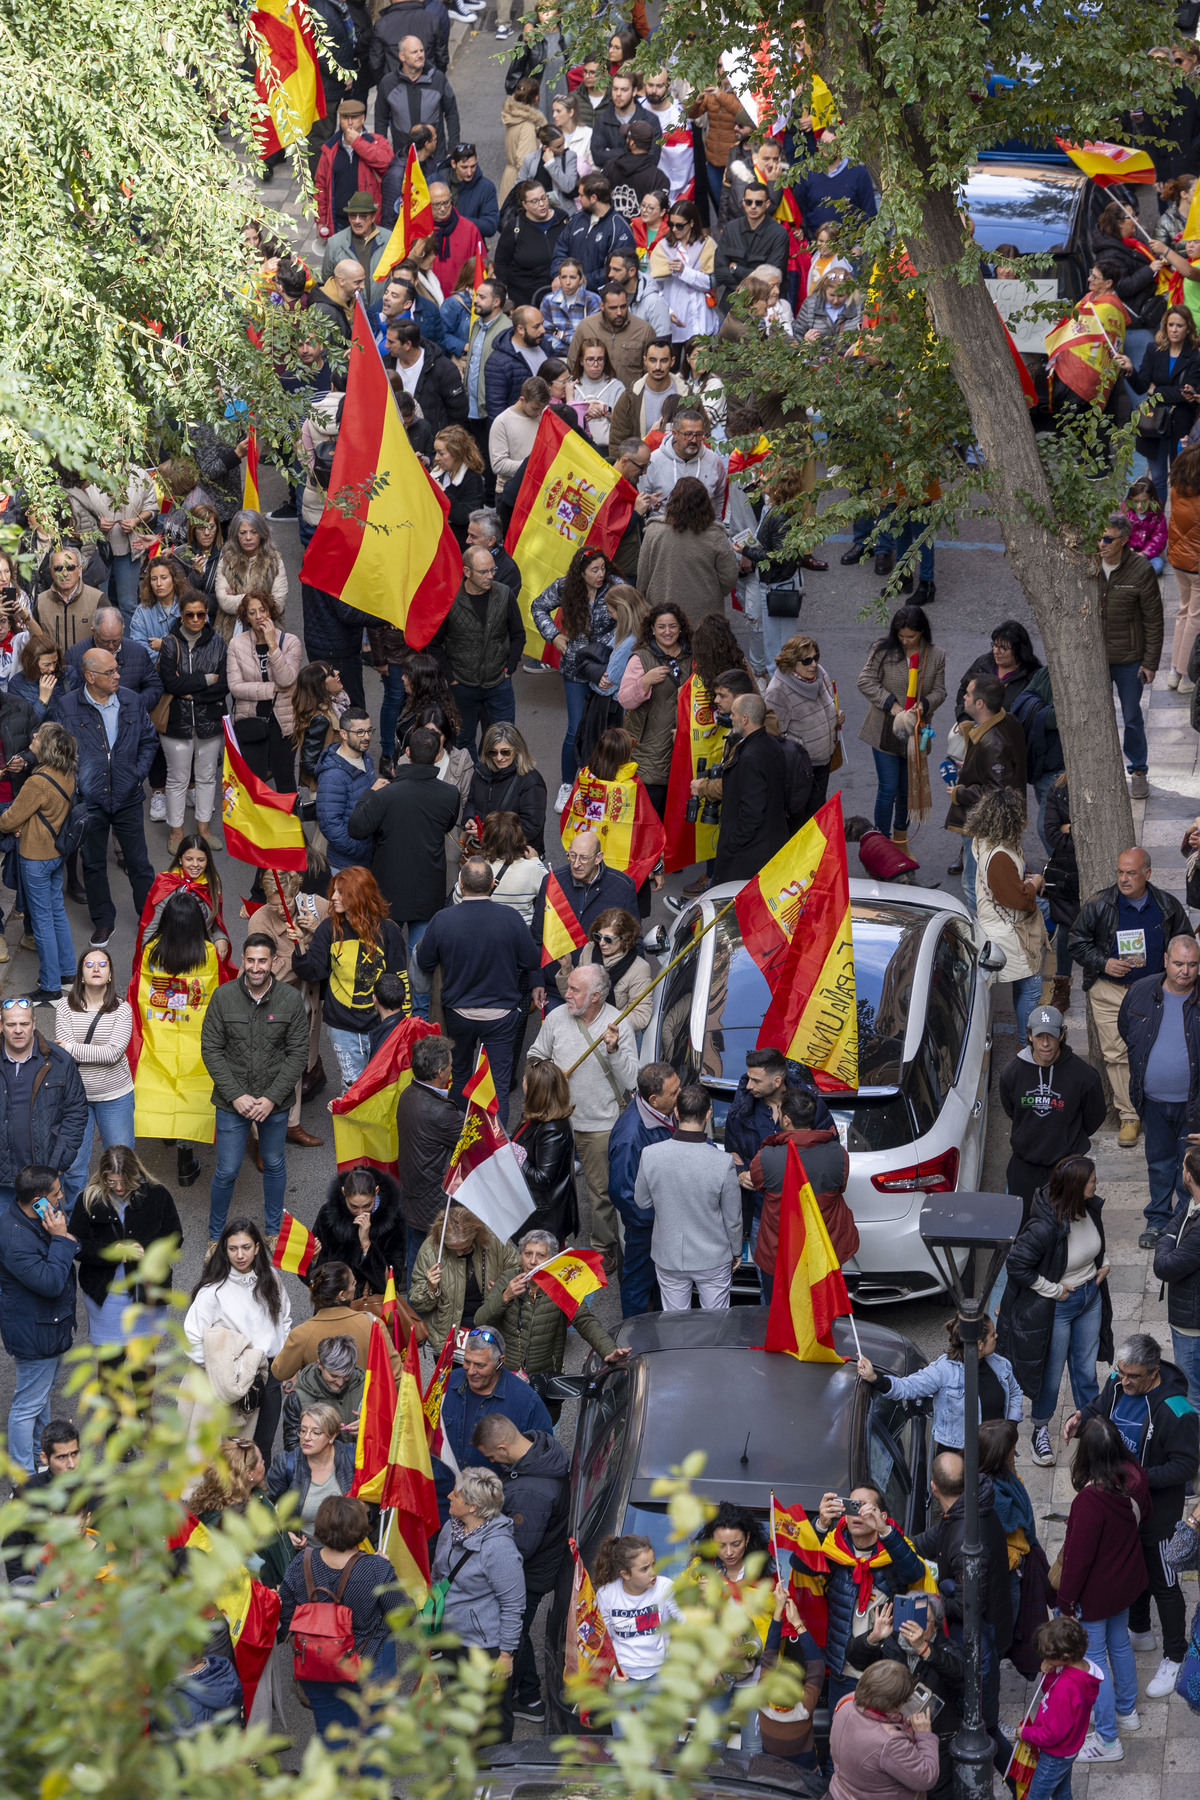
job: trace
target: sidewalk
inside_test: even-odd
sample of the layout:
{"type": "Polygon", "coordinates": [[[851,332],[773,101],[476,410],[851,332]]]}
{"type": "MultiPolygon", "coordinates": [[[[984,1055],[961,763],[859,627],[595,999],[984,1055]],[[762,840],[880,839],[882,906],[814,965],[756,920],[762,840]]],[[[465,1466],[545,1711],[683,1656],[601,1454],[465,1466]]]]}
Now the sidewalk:
{"type": "MultiPolygon", "coordinates": [[[[1112,1764],[1077,1763],[1072,1778],[1073,1800],[1175,1800],[1200,1791],[1200,1721],[1177,1696],[1155,1701],[1145,1698],[1145,1685],[1155,1674],[1162,1654],[1157,1612],[1151,1611],[1158,1649],[1138,1655],[1140,1731],[1123,1736],[1124,1761],[1112,1764]]],[[[1200,811],[1200,738],[1190,725],[1190,697],[1166,689],[1164,669],[1143,700],[1149,744],[1150,799],[1133,805],[1136,839],[1151,851],[1154,862],[1152,880],[1184,900],[1185,862],[1178,851],[1184,832],[1200,811]]],[[[1152,1252],[1137,1249],[1147,1191],[1143,1141],[1132,1149],[1119,1149],[1115,1124],[1108,1124],[1096,1138],[1093,1149],[1100,1193],[1105,1197],[1105,1221],[1116,1345],[1136,1329],[1149,1332],[1171,1353],[1165,1306],[1151,1268],[1152,1252]]],[[[1018,1451],[1020,1472],[1033,1500],[1039,1535],[1051,1561],[1061,1546],[1072,1498],[1068,1451],[1061,1441],[1061,1421],[1074,1410],[1066,1377],[1054,1433],[1060,1461],[1055,1469],[1037,1467],[1029,1454],[1027,1422],[1018,1451]]],[[[1002,1684],[1002,1718],[1011,1724],[1020,1718],[1033,1690],[1006,1664],[1002,1684]]],[[[1082,989],[1075,981],[1068,1021],[1073,1044],[1087,1046],[1082,989]]],[[[1164,581],[1165,641],[1169,646],[1176,607],[1173,579],[1164,581]]],[[[1199,1597],[1194,1574],[1183,1581],[1189,1625],[1199,1597]]],[[[1007,1792],[997,1778],[996,1794],[1007,1792]]]]}

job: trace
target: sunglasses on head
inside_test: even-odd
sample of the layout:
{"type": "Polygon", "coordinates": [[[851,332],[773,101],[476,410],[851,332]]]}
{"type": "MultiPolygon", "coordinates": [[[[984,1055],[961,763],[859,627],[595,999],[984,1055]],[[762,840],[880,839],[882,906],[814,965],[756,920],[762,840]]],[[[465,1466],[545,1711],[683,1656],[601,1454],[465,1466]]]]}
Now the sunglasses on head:
{"type": "Polygon", "coordinates": [[[502,1345],[502,1339],[497,1333],[489,1328],[474,1327],[467,1332],[467,1343],[481,1340],[490,1344],[502,1345]]]}
{"type": "Polygon", "coordinates": [[[464,160],[477,156],[476,145],[468,143],[458,143],[451,153],[451,160],[464,160]]]}
{"type": "Polygon", "coordinates": [[[32,1009],[32,1002],[26,997],[7,999],[2,1002],[2,1010],[6,1012],[13,1009],[32,1009]]]}

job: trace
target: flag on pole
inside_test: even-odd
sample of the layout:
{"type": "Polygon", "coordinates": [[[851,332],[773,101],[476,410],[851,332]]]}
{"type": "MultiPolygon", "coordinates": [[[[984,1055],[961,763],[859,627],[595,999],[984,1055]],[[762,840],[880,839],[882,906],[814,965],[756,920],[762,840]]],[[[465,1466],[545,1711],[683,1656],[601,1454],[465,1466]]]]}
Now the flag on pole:
{"type": "Polygon", "coordinates": [[[851,1312],[844,1276],[794,1141],[788,1144],[781,1201],[775,1276],[764,1350],[789,1354],[803,1362],[844,1362],[833,1344],[833,1320],[851,1312]]]}
{"type": "Polygon", "coordinates": [[[718,824],[687,821],[686,815],[692,781],[700,777],[699,761],[704,760],[709,774],[721,763],[728,729],[718,724],[715,705],[697,676],[693,673],[678,693],[677,721],[670,767],[665,813],[665,870],[672,874],[715,856],[718,824]]]}
{"type": "Polygon", "coordinates": [[[392,1176],[398,1176],[398,1132],[396,1111],[398,1100],[411,1079],[411,1057],[413,1045],[423,1037],[438,1034],[438,1027],[416,1017],[402,1021],[389,1035],[354,1083],[330,1103],[337,1167],[342,1170],[366,1164],[392,1176]]]}
{"type": "Polygon", "coordinates": [[[501,1241],[514,1236],[535,1209],[512,1147],[498,1119],[494,1087],[485,1051],[481,1048],[475,1074],[463,1090],[467,1105],[464,1127],[452,1156],[443,1186],[447,1194],[482,1221],[501,1241]]]}
{"type": "Polygon", "coordinates": [[[438,1507],[422,1404],[415,1330],[410,1336],[399,1385],[381,1504],[391,1515],[384,1539],[384,1549],[401,1585],[417,1606],[423,1605],[430,1585],[429,1538],[439,1530],[438,1507]]]}
{"type": "Polygon", "coordinates": [[[251,771],[238,750],[234,720],[226,714],[223,722],[225,737],[222,789],[222,816],[227,854],[262,869],[305,871],[307,866],[307,848],[301,824],[295,813],[296,794],[277,793],[251,771]]]}
{"type": "Polygon", "coordinates": [[[629,522],[637,492],[586,439],[548,409],[542,416],[504,544],[523,574],[520,604],[526,627],[526,649],[531,658],[540,660],[545,643],[532,620],[531,601],[566,572],[577,549],[587,544],[612,557],[629,522]]]}
{"type": "Polygon", "coordinates": [[[448,1380],[453,1368],[455,1349],[455,1335],[452,1330],[447,1336],[424,1398],[423,1406],[431,1456],[443,1462],[457,1479],[459,1468],[454,1452],[447,1442],[441,1421],[442,1408],[448,1380]]]}
{"type": "Polygon", "coordinates": [[[561,1251],[531,1274],[530,1281],[556,1303],[570,1321],[590,1294],[608,1285],[601,1252],[580,1248],[561,1251]]]}
{"type": "Polygon", "coordinates": [[[1095,299],[1089,297],[1080,302],[1067,317],[1045,335],[1045,346],[1051,374],[1085,402],[1103,405],[1118,373],[1117,356],[1122,353],[1126,328],[1132,316],[1114,293],[1095,299]]]}
{"type": "MultiPolygon", "coordinates": [[[[602,1692],[606,1689],[611,1675],[621,1673],[612,1639],[600,1611],[592,1582],[580,1555],[576,1539],[570,1538],[569,1543],[574,1564],[574,1572],[566,1625],[564,1652],[564,1682],[570,1693],[572,1683],[602,1692]]],[[[586,1724],[587,1714],[582,1703],[579,1718],[586,1724]]]]}
{"type": "Polygon", "coordinates": [[[587,934],[577,919],[556,875],[552,871],[548,876],[546,889],[543,930],[542,968],[565,957],[587,944],[587,934]]]}
{"type": "Polygon", "coordinates": [[[258,480],[258,451],[255,425],[251,424],[248,433],[248,443],[242,502],[243,509],[258,511],[260,507],[258,480]]]}
{"type": "Polygon", "coordinates": [[[607,866],[627,872],[637,888],[648,876],[664,852],[666,837],[664,827],[638,774],[636,762],[623,764],[612,781],[603,781],[589,769],[581,769],[561,817],[561,840],[566,850],[579,832],[592,832],[599,837],[607,866]]]}
{"type": "Polygon", "coordinates": [[[382,252],[373,277],[375,284],[381,284],[394,266],[406,257],[413,244],[433,231],[434,219],[428,185],[414,146],[409,144],[399,206],[395,223],[382,252]]]}
{"type": "Polygon", "coordinates": [[[390,1328],[395,1347],[399,1352],[400,1346],[396,1286],[393,1267],[389,1265],[380,1311],[380,1317],[385,1326],[390,1328]]]}
{"type": "Polygon", "coordinates": [[[402,630],[410,650],[424,648],[445,618],[461,580],[462,554],[448,522],[449,500],[415,455],[403,426],[360,296],[354,310],[345,398],[325,508],[301,565],[301,580],[402,630]]]}
{"type": "Polygon", "coordinates": [[[304,0],[260,0],[247,19],[247,35],[255,62],[255,91],[266,112],[256,123],[255,139],[261,158],[306,139],[316,121],[326,116],[325,95],[311,23],[304,0]]]}
{"type": "Polygon", "coordinates": [[[285,1209],[282,1216],[282,1223],[272,1258],[273,1266],[304,1279],[317,1251],[317,1244],[311,1232],[285,1209]]]}
{"type": "Polygon", "coordinates": [[[1151,184],[1155,181],[1154,161],[1146,151],[1102,141],[1088,142],[1076,146],[1057,136],[1055,141],[1068,158],[1100,188],[1118,185],[1151,184]]]}
{"type": "Polygon", "coordinates": [[[1043,1699],[1044,1675],[1040,1673],[1032,1696],[1026,1708],[1015,1740],[1011,1757],[1003,1776],[1003,1781],[1012,1783],[1015,1800],[1025,1800],[1040,1758],[1040,1750],[1038,1746],[1024,1739],[1021,1733],[1024,1726],[1033,1722],[1043,1699]]]}
{"type": "Polygon", "coordinates": [[[386,1332],[378,1321],[374,1319],[369,1341],[366,1374],[360,1409],[355,1458],[355,1473],[350,1492],[351,1496],[378,1503],[382,1492],[388,1465],[397,1405],[397,1384],[389,1352],[386,1332]]]}
{"type": "Polygon", "coordinates": [[[815,1070],[819,1085],[830,1090],[856,1087],[858,1078],[858,1028],[847,858],[839,793],[833,796],[736,897],[735,908],[744,944],[768,980],[772,998],[758,1036],[757,1047],[774,1047],[815,1070]]]}

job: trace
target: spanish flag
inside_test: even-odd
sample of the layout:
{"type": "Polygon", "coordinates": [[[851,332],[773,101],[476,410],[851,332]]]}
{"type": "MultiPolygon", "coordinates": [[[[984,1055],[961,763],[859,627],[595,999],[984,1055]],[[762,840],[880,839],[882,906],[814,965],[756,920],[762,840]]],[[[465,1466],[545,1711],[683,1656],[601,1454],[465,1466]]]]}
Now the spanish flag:
{"type": "Polygon", "coordinates": [[[380,1317],[385,1326],[390,1327],[394,1344],[399,1349],[398,1323],[396,1286],[393,1267],[389,1265],[385,1287],[380,1309],[380,1317]]]}
{"type": "Polygon", "coordinates": [[[1057,326],[1046,334],[1045,345],[1051,374],[1084,401],[1102,406],[1117,375],[1116,357],[1123,352],[1125,332],[1131,315],[1114,293],[1098,299],[1086,298],[1057,326]]]}
{"type": "Polygon", "coordinates": [[[583,832],[593,832],[599,837],[607,866],[627,872],[637,887],[646,879],[664,853],[666,832],[638,775],[635,762],[622,765],[613,781],[603,781],[586,768],[580,771],[568,803],[561,816],[561,840],[568,850],[573,838],[583,832]]]}
{"type": "MultiPolygon", "coordinates": [[[[579,1552],[576,1540],[572,1537],[569,1542],[574,1564],[574,1573],[568,1610],[564,1650],[564,1682],[569,1692],[583,1688],[606,1689],[610,1676],[621,1673],[614,1645],[599,1607],[593,1585],[579,1552]]],[[[581,1722],[587,1723],[587,1714],[581,1704],[581,1722]]]]}
{"type": "Polygon", "coordinates": [[[311,23],[304,0],[260,0],[247,19],[247,36],[255,64],[255,90],[266,116],[258,118],[255,143],[262,158],[306,138],[316,121],[326,116],[325,96],[311,23]]]}
{"type": "Polygon", "coordinates": [[[402,1020],[375,1053],[360,1077],[342,1094],[330,1103],[334,1133],[335,1157],[339,1171],[365,1164],[394,1176],[398,1173],[398,1151],[397,1102],[411,1079],[412,1046],[424,1036],[438,1034],[438,1027],[416,1017],[402,1020]]]}
{"type": "Polygon", "coordinates": [[[388,1467],[397,1407],[397,1382],[389,1352],[386,1332],[376,1319],[370,1334],[365,1381],[362,1397],[355,1457],[355,1473],[350,1492],[352,1496],[379,1503],[388,1467]]]}
{"type": "Polygon", "coordinates": [[[467,1106],[463,1128],[451,1158],[443,1184],[445,1192],[479,1219],[502,1241],[515,1235],[536,1208],[512,1146],[498,1118],[498,1101],[486,1054],[481,1048],[476,1072],[462,1090],[467,1106]]]}
{"type": "Polygon", "coordinates": [[[452,1449],[447,1442],[441,1421],[442,1407],[449,1377],[452,1372],[455,1349],[455,1334],[451,1331],[447,1336],[424,1397],[423,1410],[431,1457],[442,1461],[452,1472],[456,1480],[459,1472],[459,1465],[452,1449]]]}
{"type": "Polygon", "coordinates": [[[487,1053],[481,1044],[478,1052],[476,1068],[463,1087],[463,1100],[469,1104],[479,1107],[494,1119],[498,1113],[498,1099],[487,1053]]]}
{"type": "MultiPolygon", "coordinates": [[[[215,1606],[227,1622],[234,1651],[234,1662],[242,1687],[245,1712],[248,1719],[259,1681],[273,1651],[281,1607],[279,1594],[252,1577],[243,1565],[215,1597],[215,1606]]],[[[212,1540],[209,1530],[189,1511],[182,1526],[168,1541],[168,1549],[211,1554],[212,1540]]]]}
{"type": "Polygon", "coordinates": [[[224,771],[222,781],[222,821],[228,854],[262,869],[306,871],[307,853],[302,826],[294,811],[296,794],[277,793],[251,771],[238,750],[233,718],[224,717],[225,738],[224,771]]]}
{"type": "Polygon", "coordinates": [[[525,620],[527,652],[535,660],[541,659],[545,643],[532,620],[531,601],[566,572],[577,549],[586,544],[613,556],[632,515],[636,492],[583,436],[548,409],[543,413],[504,545],[521,570],[522,580],[520,603],[525,620]]]}
{"type": "Polygon", "coordinates": [[[1099,188],[1132,184],[1152,184],[1155,179],[1153,160],[1147,152],[1103,141],[1085,142],[1082,146],[1072,144],[1060,137],[1055,138],[1057,145],[1099,188]]]}
{"type": "Polygon", "coordinates": [[[285,1209],[282,1216],[282,1223],[272,1258],[273,1265],[277,1268],[296,1275],[302,1279],[306,1276],[317,1250],[316,1241],[311,1232],[285,1209]]]}
{"type": "Polygon", "coordinates": [[[786,1353],[803,1362],[843,1363],[833,1344],[833,1323],[838,1316],[848,1316],[851,1310],[845,1282],[818,1205],[794,1142],[788,1144],[781,1202],[775,1276],[764,1347],[769,1352],[786,1353]]]}
{"type": "Polygon", "coordinates": [[[303,559],[300,580],[402,630],[410,650],[424,648],[445,619],[462,579],[462,554],[448,523],[449,501],[419,461],[409,442],[360,298],[355,307],[344,405],[325,510],[303,559]]]}
{"type": "Polygon", "coordinates": [[[389,1557],[401,1586],[417,1606],[423,1605],[430,1584],[429,1538],[439,1530],[439,1514],[421,1396],[418,1352],[414,1331],[410,1336],[398,1390],[386,1471],[383,1480],[381,1505],[392,1513],[383,1542],[383,1553],[389,1557]]]}
{"type": "Polygon", "coordinates": [[[395,223],[382,252],[374,274],[375,283],[381,283],[394,266],[407,256],[413,244],[433,230],[434,220],[428,184],[414,147],[410,145],[408,150],[400,202],[395,223]]]}
{"type": "Polygon", "coordinates": [[[744,944],[768,980],[772,998],[756,1046],[777,1048],[813,1069],[819,1085],[827,1090],[855,1088],[858,1080],[858,1029],[848,873],[840,794],[835,794],[737,895],[735,908],[744,944]]]}
{"type": "MultiPolygon", "coordinates": [[[[815,1529],[801,1503],[783,1506],[772,1493],[770,1499],[770,1542],[778,1576],[783,1575],[779,1546],[786,1546],[791,1556],[789,1590],[797,1605],[803,1624],[822,1648],[826,1643],[828,1621],[825,1581],[828,1563],[815,1529]]],[[[789,1637],[795,1635],[784,1617],[783,1635],[789,1637]]]]}
{"type": "Polygon", "coordinates": [[[563,1311],[569,1321],[573,1319],[579,1307],[590,1294],[608,1285],[601,1252],[580,1248],[574,1248],[560,1252],[531,1274],[530,1280],[563,1311]]]}
{"type": "Polygon", "coordinates": [[[203,1061],[201,1038],[205,1009],[218,987],[235,973],[228,964],[220,964],[215,948],[208,943],[203,964],[177,977],[158,970],[143,950],[133,968],[127,996],[134,1018],[127,1056],[135,1078],[135,1135],[172,1139],[212,1144],[215,1136],[215,1108],[212,1098],[212,1082],[203,1061]]]}
{"type": "Polygon", "coordinates": [[[258,451],[255,425],[251,424],[248,435],[248,443],[242,502],[243,509],[258,511],[260,507],[258,480],[258,451]]]}
{"type": "Polygon", "coordinates": [[[686,814],[691,782],[702,774],[698,764],[703,758],[709,775],[721,764],[728,729],[717,723],[715,705],[694,673],[680,690],[677,703],[677,723],[669,775],[665,814],[665,870],[672,874],[715,856],[718,825],[687,821],[686,814]]]}
{"type": "Polygon", "coordinates": [[[579,923],[556,875],[552,871],[547,878],[543,928],[542,968],[559,960],[587,944],[587,934],[579,923]]]}

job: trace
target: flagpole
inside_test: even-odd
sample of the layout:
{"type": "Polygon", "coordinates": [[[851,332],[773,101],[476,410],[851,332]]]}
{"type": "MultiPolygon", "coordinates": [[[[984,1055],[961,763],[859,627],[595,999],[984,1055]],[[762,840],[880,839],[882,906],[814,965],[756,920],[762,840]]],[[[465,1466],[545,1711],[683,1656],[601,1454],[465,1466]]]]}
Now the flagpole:
{"type": "Polygon", "coordinates": [[[449,1212],[452,1202],[450,1196],[447,1197],[437,1261],[440,1266],[444,1249],[444,1245],[449,1212]]]}
{"type": "Polygon", "coordinates": [[[857,1358],[862,1359],[862,1350],[854,1314],[851,1309],[849,1316],[856,1348],[857,1358]]]}
{"type": "MultiPolygon", "coordinates": [[[[736,896],[721,908],[703,930],[690,939],[685,946],[625,1008],[610,1025],[618,1024],[634,1011],[641,1003],[695,947],[736,904],[736,896]]],[[[601,1034],[565,1072],[568,1081],[594,1051],[604,1046],[601,1034]]]]}
{"type": "Polygon", "coordinates": [[[289,929],[294,928],[294,920],[290,914],[287,905],[279,879],[278,872],[273,869],[271,871],[277,891],[279,900],[289,929]]]}

